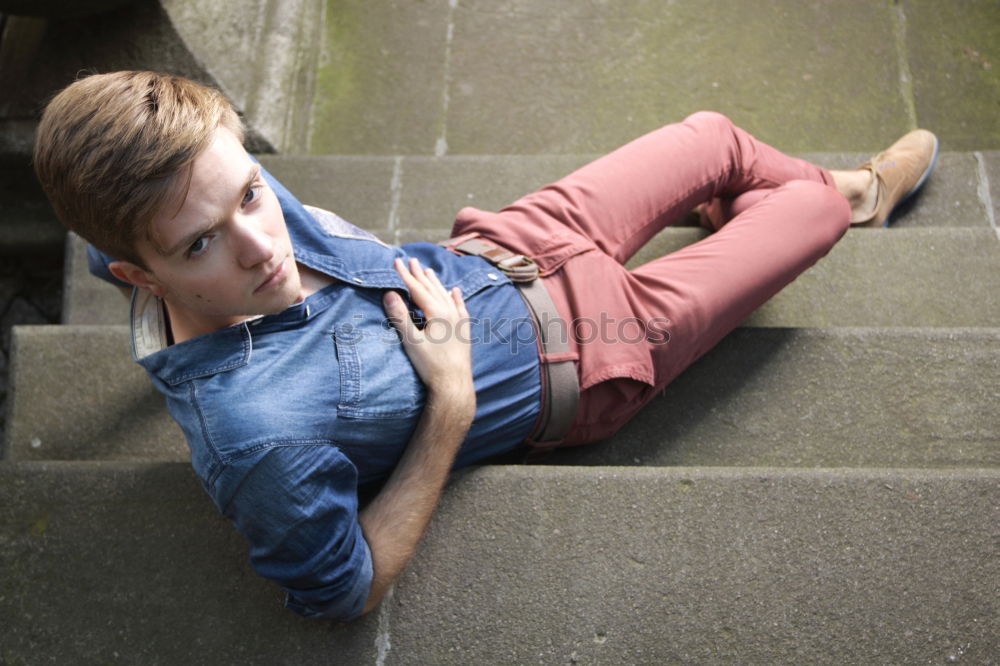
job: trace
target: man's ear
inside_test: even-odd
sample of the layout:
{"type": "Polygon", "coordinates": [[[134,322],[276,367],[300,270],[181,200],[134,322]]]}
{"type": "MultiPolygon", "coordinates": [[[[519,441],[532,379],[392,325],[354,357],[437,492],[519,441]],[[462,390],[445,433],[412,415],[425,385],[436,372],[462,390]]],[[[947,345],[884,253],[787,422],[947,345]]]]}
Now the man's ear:
{"type": "Polygon", "coordinates": [[[108,270],[118,279],[150,292],[157,296],[162,298],[166,292],[165,288],[153,274],[135,264],[125,261],[118,260],[108,263],[108,270]]]}

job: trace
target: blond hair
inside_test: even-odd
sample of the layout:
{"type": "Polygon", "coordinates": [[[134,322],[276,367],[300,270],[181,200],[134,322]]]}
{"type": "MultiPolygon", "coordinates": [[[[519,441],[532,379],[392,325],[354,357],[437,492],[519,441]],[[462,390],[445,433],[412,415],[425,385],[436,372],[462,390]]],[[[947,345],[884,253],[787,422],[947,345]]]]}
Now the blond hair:
{"type": "Polygon", "coordinates": [[[144,266],[136,249],[139,239],[150,240],[150,221],[167,201],[185,192],[190,180],[190,163],[209,146],[219,125],[228,128],[243,140],[243,126],[232,106],[219,91],[178,76],[143,71],[122,71],[85,77],[65,88],[49,102],[37,131],[34,150],[34,169],[59,219],[67,227],[110,256],[144,266]]]}

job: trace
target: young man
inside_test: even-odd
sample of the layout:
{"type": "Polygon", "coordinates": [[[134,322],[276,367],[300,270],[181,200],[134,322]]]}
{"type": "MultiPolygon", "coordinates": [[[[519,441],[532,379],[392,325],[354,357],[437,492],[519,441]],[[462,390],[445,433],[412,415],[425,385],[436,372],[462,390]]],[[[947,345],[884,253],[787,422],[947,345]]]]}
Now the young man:
{"type": "Polygon", "coordinates": [[[93,271],[132,288],[133,350],[186,434],[195,471],[219,508],[249,540],[253,567],[287,590],[287,606],[306,616],[352,619],[375,606],[413,553],[452,467],[474,463],[529,442],[549,446],[592,442],[613,434],[638,409],[763,302],[827,253],[852,222],[883,225],[898,202],[925,182],[938,150],[930,132],[914,131],[856,171],[829,172],[763,145],[716,113],[702,113],[655,131],[494,214],[470,208],[460,210],[448,248],[428,243],[391,247],[328,212],[303,206],[242,150],[240,122],[221,94],[180,78],[145,72],[120,72],[77,80],[50,103],[39,127],[35,169],[60,219],[95,246],[93,271]],[[718,231],[700,242],[628,272],[622,264],[664,226],[700,205],[705,223],[718,231]],[[372,501],[359,510],[358,486],[385,481],[372,501]]]}

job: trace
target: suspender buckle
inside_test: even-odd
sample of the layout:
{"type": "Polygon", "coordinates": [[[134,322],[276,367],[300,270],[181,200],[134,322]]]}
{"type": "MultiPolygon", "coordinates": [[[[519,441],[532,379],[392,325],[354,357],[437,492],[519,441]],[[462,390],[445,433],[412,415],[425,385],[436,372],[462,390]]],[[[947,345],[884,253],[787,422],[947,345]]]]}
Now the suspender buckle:
{"type": "Polygon", "coordinates": [[[455,253],[481,257],[498,268],[502,272],[513,282],[531,282],[539,277],[540,271],[536,262],[531,258],[521,254],[516,254],[484,238],[474,232],[443,241],[439,244],[455,253]]]}

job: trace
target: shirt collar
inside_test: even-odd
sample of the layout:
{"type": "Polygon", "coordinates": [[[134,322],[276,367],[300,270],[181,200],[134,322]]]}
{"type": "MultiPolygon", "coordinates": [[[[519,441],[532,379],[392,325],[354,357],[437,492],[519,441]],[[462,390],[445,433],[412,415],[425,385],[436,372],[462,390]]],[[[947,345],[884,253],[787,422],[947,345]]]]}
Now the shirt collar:
{"type": "Polygon", "coordinates": [[[274,329],[280,329],[317,315],[332,306],[345,285],[341,282],[335,282],[277,314],[256,316],[234,325],[170,346],[167,331],[168,321],[163,300],[144,290],[134,289],[131,308],[131,321],[133,358],[156,377],[171,385],[192,379],[238,368],[249,362],[253,347],[253,337],[274,329]]]}

